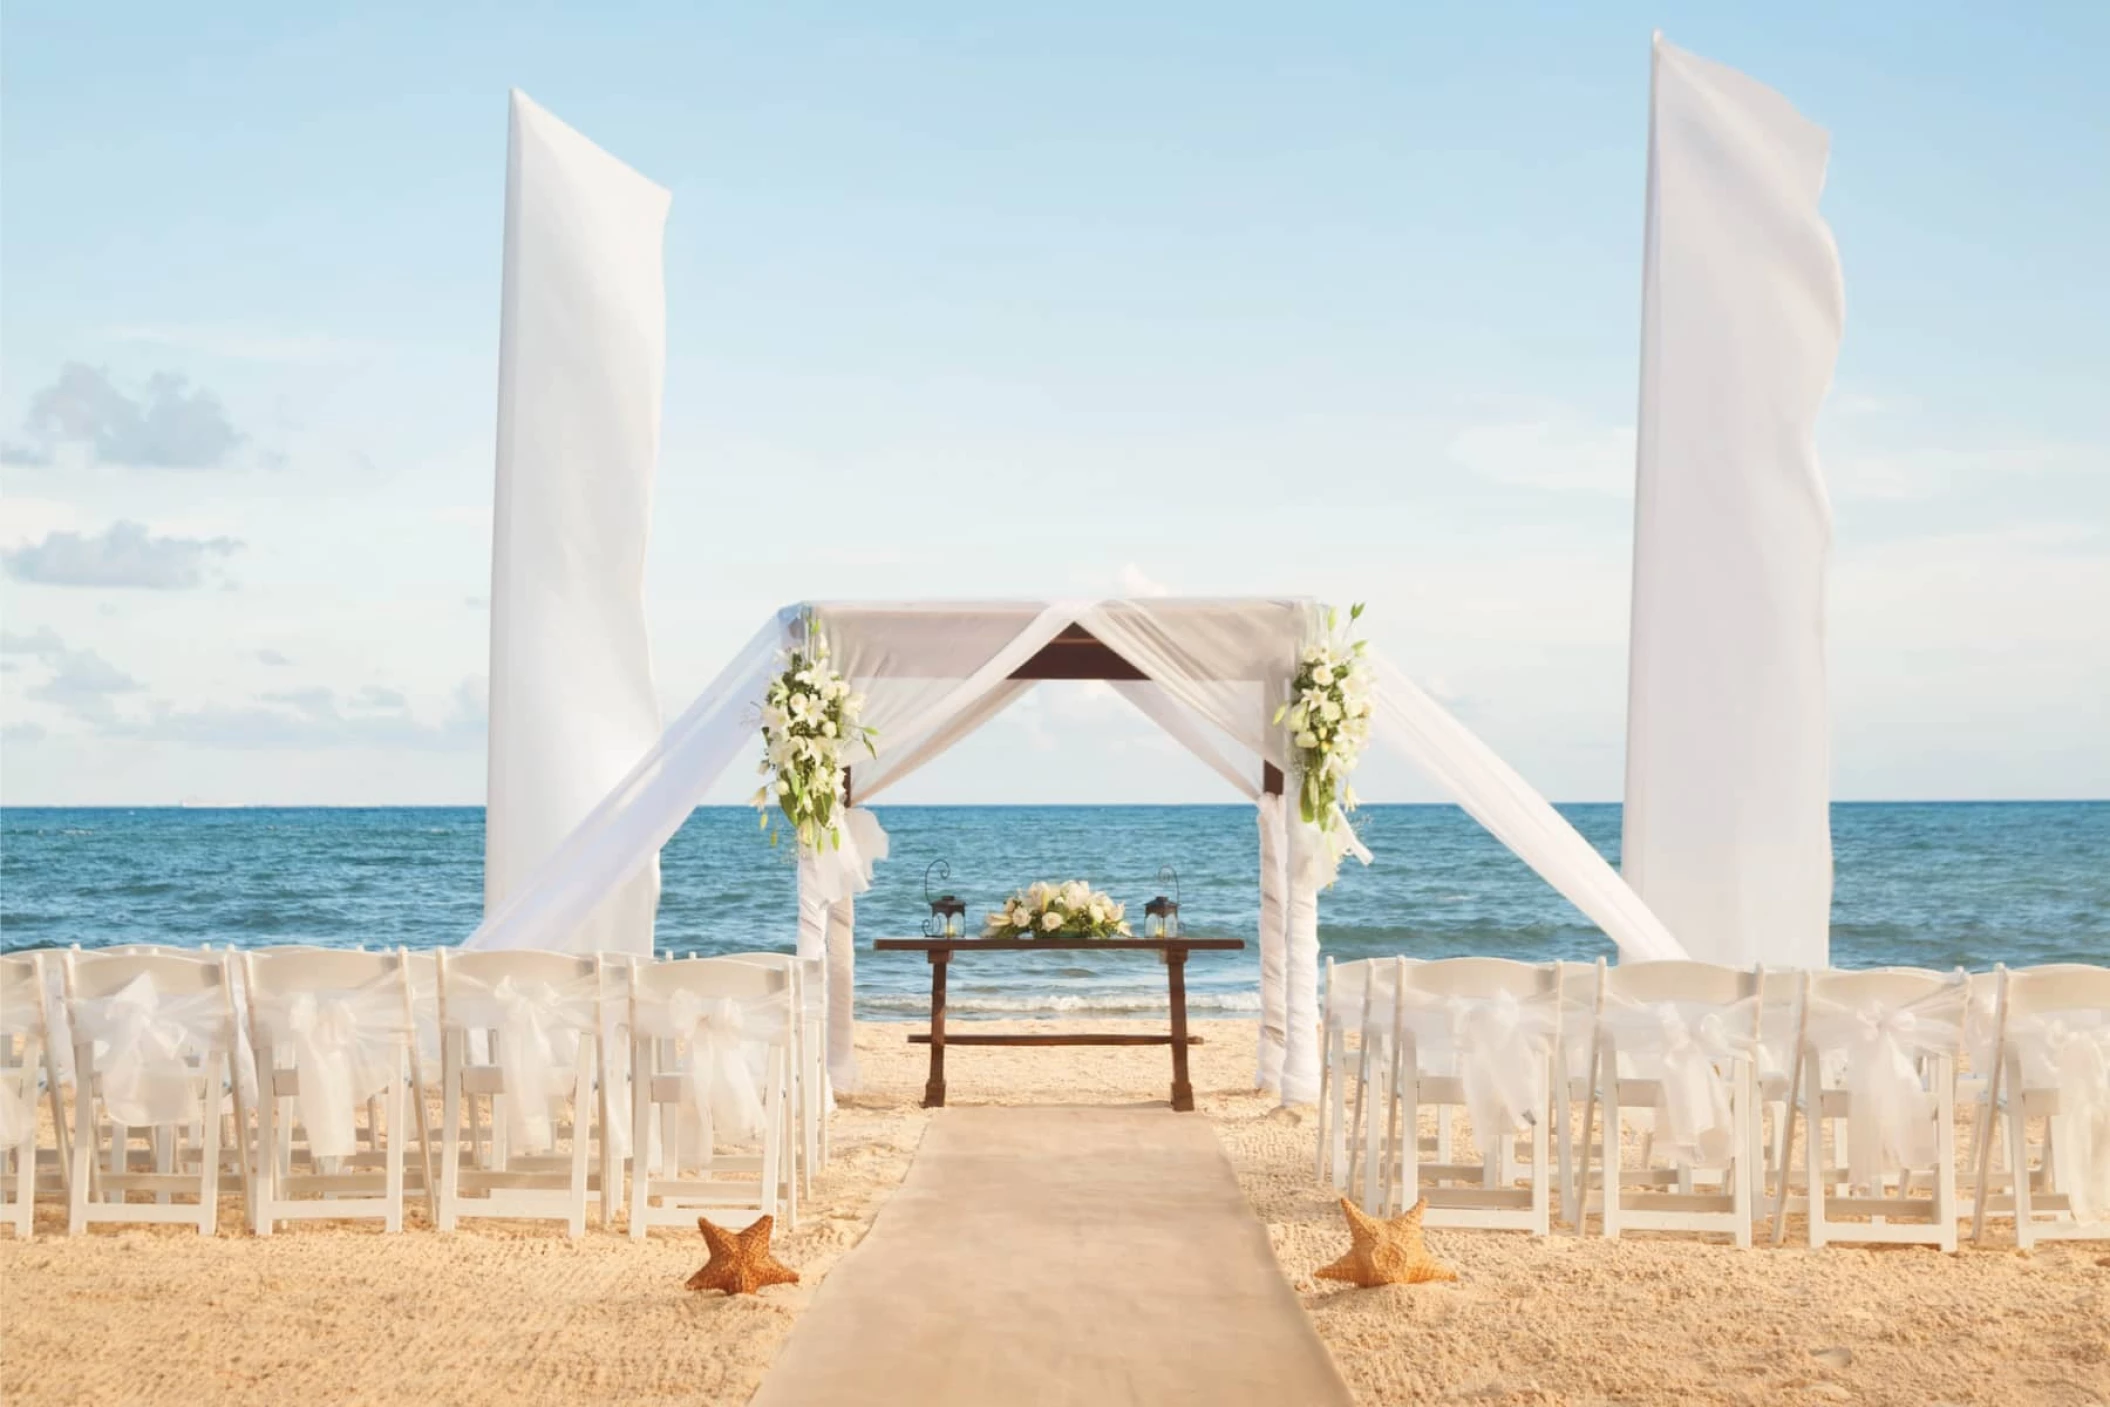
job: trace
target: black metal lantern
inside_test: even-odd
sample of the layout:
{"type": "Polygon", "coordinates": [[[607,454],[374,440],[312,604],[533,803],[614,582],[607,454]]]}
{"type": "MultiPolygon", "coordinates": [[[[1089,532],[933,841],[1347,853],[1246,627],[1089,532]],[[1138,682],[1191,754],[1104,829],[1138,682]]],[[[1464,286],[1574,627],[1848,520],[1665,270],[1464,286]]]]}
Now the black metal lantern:
{"type": "Polygon", "coordinates": [[[1178,882],[1176,871],[1168,865],[1160,868],[1157,879],[1162,884],[1169,883],[1173,891],[1172,898],[1159,894],[1147,902],[1144,908],[1145,922],[1144,937],[1156,939],[1180,937],[1178,882]]]}
{"type": "Polygon", "coordinates": [[[930,884],[934,875],[941,882],[950,879],[949,865],[941,858],[927,867],[924,884],[926,898],[930,911],[924,927],[925,935],[932,938],[961,936],[963,930],[966,904],[950,892],[933,896],[930,884]]]}

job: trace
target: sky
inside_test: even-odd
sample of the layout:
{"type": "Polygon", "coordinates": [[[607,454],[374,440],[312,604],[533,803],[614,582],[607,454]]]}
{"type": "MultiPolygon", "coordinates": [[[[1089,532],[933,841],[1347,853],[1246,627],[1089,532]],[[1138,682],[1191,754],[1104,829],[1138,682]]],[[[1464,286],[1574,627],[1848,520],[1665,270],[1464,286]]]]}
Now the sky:
{"type": "MultiPolygon", "coordinates": [[[[775,606],[802,598],[1270,593],[1369,603],[1368,634],[1554,800],[1616,800],[1622,773],[1643,189],[1650,31],[1774,86],[1833,136],[1825,203],[1846,271],[1846,339],[1818,438],[1837,518],[1829,625],[1835,795],[1851,799],[2106,797],[2110,776],[2110,7],[2038,5],[1159,5],[94,7],[16,0],[0,23],[0,798],[11,804],[476,804],[482,798],[490,520],[507,90],[516,86],[674,194],[666,245],[670,356],[647,593],[658,686],[671,717],[775,606]]],[[[1227,790],[1101,687],[1047,686],[894,794],[900,802],[1229,801],[1227,790]]],[[[1376,799],[1429,799],[1428,786],[1373,759],[1358,789],[1376,799]]]]}

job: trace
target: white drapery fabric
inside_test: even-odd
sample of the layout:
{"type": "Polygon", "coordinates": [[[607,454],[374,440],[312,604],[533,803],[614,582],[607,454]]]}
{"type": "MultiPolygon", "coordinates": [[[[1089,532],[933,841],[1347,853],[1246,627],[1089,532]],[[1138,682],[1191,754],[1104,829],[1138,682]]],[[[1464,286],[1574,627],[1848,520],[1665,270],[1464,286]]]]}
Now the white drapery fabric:
{"type": "Polygon", "coordinates": [[[1289,873],[1286,903],[1283,969],[1284,1011],[1284,1045],[1280,1079],[1280,1101],[1284,1108],[1316,1101],[1320,1085],[1317,885],[1297,879],[1316,864],[1311,851],[1325,848],[1317,828],[1292,815],[1287,822],[1287,865],[1289,873]]]}
{"type": "MultiPolygon", "coordinates": [[[[787,611],[758,631],[666,733],[577,827],[543,866],[463,943],[466,948],[525,948],[555,951],[597,951],[580,927],[605,896],[655,861],[655,857],[739,752],[757,747],[756,709],[797,615],[787,611]]],[[[608,950],[650,956],[649,934],[625,934],[608,950]]]]}
{"type": "Polygon", "coordinates": [[[855,976],[855,923],[854,900],[847,895],[828,904],[826,912],[826,954],[828,1071],[831,1088],[842,1093],[856,1093],[860,1086],[860,1074],[854,1046],[855,1030],[854,984],[855,976]]]}
{"type": "MultiPolygon", "coordinates": [[[[25,1060],[19,1081],[0,1077],[0,1148],[17,1148],[35,1136],[37,1123],[35,1105],[39,1073],[35,1063],[25,1060]]],[[[26,1052],[31,1042],[43,1038],[42,993],[38,981],[0,985],[0,1044],[22,1039],[26,1052]]]]}
{"type": "Polygon", "coordinates": [[[2068,1195],[2075,1220],[2086,1222],[2110,1216],[2110,1011],[2066,1011],[2013,1017],[2008,1026],[2008,1039],[2019,1054],[2024,1087],[2057,1090],[2059,1114],[2055,1115],[2051,1151],[2055,1186],[2068,1195]]]}
{"type": "Polygon", "coordinates": [[[506,975],[489,982],[457,968],[448,972],[447,1024],[462,1032],[497,1032],[494,1060],[503,1075],[509,1149],[529,1156],[551,1152],[555,1143],[554,1102],[578,1093],[575,1079],[581,1044],[595,1035],[605,1000],[598,974],[556,984],[506,975]]]}
{"type": "Polygon", "coordinates": [[[1287,798],[1280,794],[1259,796],[1256,807],[1259,835],[1260,895],[1258,941],[1260,996],[1259,1040],[1256,1088],[1279,1095],[1287,1040],[1286,989],[1286,957],[1289,897],[1287,798]]]}
{"type": "MultiPolygon", "coordinates": [[[[662,734],[642,597],[664,369],[663,232],[671,197],[516,91],[511,96],[505,227],[493,536],[485,888],[487,915],[530,883],[574,830],[662,734]]],[[[602,900],[557,947],[649,952],[658,888],[656,852],[602,900]]]]}
{"type": "Polygon", "coordinates": [[[632,1005],[637,1036],[679,1042],[679,1070],[684,1111],[699,1120],[715,1140],[752,1141],[764,1131],[765,1111],[748,1053],[751,1044],[783,1042],[789,1017],[788,996],[745,1002],[679,990],[664,998],[639,991],[632,1005]]]}
{"type": "Polygon", "coordinates": [[[1373,740],[1396,749],[1447,790],[1456,802],[1603,930],[1627,961],[1670,959],[1687,956],[1683,945],[1598,853],[1528,782],[1386,659],[1370,651],[1377,685],[1373,740]]]}
{"type": "Polygon", "coordinates": [[[1775,91],[1656,38],[1653,60],[1623,858],[1627,880],[1695,958],[1733,966],[1822,968],[1827,964],[1832,874],[1823,611],[1832,519],[1814,444],[1816,417],[1830,384],[1843,327],[1843,288],[1837,250],[1819,210],[1829,139],[1775,91]]]}
{"type": "Polygon", "coordinates": [[[1849,1182],[1858,1188],[1877,1188],[1885,1174],[1932,1166],[1936,1160],[1938,1099],[1920,1075],[1919,1060],[1930,1055],[1955,1056],[1962,1047],[1970,984],[1960,971],[1956,982],[1913,1001],[1896,1004],[1866,1002],[1850,1005],[1811,994],[1804,1018],[1808,1045],[1839,1067],[1848,1093],[1847,1142],[1849,1182]]]}
{"type": "Polygon", "coordinates": [[[203,1112],[202,1078],[193,1063],[215,1050],[225,1052],[231,1044],[231,1022],[224,995],[217,990],[184,994],[163,993],[150,975],[143,973],[107,997],[79,999],[70,1004],[73,1039],[80,1044],[90,1044],[105,1109],[113,1122],[138,1127],[198,1122],[203,1112]]]}
{"type": "Polygon", "coordinates": [[[289,1051],[299,1078],[296,1104],[312,1153],[320,1157],[345,1157],[357,1152],[356,1111],[366,1100],[380,1094],[404,1074],[404,1050],[412,1035],[401,975],[394,973],[358,988],[248,995],[251,1019],[269,1035],[274,1052],[289,1051]]]}
{"type": "Polygon", "coordinates": [[[1717,1166],[1737,1156],[1732,1096],[1740,1068],[1756,1056],[1757,997],[1723,1007],[1677,1000],[1637,1002],[1607,991],[1598,1029],[1617,1051],[1619,1075],[1658,1081],[1658,1142],[1676,1151],[1684,1161],[1717,1166]]]}

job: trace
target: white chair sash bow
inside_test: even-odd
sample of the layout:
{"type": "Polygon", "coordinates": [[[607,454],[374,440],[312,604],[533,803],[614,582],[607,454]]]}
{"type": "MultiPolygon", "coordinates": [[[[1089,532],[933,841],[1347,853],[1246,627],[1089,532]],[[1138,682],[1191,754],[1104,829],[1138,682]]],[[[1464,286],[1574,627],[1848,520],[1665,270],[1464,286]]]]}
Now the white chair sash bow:
{"type": "Polygon", "coordinates": [[[1940,1099],[1920,1075],[1921,1057],[1955,1054],[1962,1045],[1967,989],[1962,981],[1902,1006],[1869,1001],[1850,1007],[1812,995],[1807,1018],[1808,1041],[1822,1056],[1844,1056],[1839,1074],[1849,1095],[1847,1124],[1848,1178],[1854,1186],[1874,1188],[1890,1173],[1933,1165],[1937,1157],[1935,1118],[1940,1099]]]}
{"type": "Polygon", "coordinates": [[[72,1004],[75,1039],[92,1042],[103,1102],[112,1120],[135,1127],[194,1123],[203,1117],[203,1087],[201,1075],[189,1061],[227,1045],[228,1018],[223,994],[217,990],[173,996],[162,993],[150,974],[142,973],[109,997],[82,999],[72,1004]]]}
{"type": "Polygon", "coordinates": [[[2059,1122],[2051,1146],[2057,1188],[2068,1196],[2076,1220],[2086,1222],[2110,1215],[2110,1013],[2062,1012],[2015,1021],[2008,1032],[2020,1051],[2025,1086],[2057,1090],[2059,1122]]]}
{"type": "Polygon", "coordinates": [[[489,984],[450,968],[448,976],[448,1025],[459,1030],[493,1030],[498,1035],[494,1060],[503,1073],[508,1137],[513,1150],[530,1155],[549,1152],[555,1145],[552,1101],[575,1090],[573,1080],[581,1038],[595,1029],[601,996],[598,980],[590,976],[560,985],[505,976],[489,984]]]}
{"type": "Polygon", "coordinates": [[[751,1043],[782,1037],[789,1002],[782,996],[753,1004],[677,990],[663,1002],[638,1002],[639,1033],[658,1039],[675,1039],[682,1043],[680,1070],[684,1104],[690,1112],[707,1121],[715,1138],[743,1141],[753,1140],[764,1132],[765,1112],[748,1052],[751,1043]]]}
{"type": "MultiPolygon", "coordinates": [[[[21,1071],[20,1079],[0,1079],[0,1147],[18,1148],[30,1141],[36,1132],[35,1101],[39,1072],[31,1066],[21,1071]]],[[[0,1043],[37,1034],[44,1024],[40,1017],[41,995],[35,982],[0,988],[0,1043]]]]}
{"type": "MultiPolygon", "coordinates": [[[[257,1020],[270,1032],[273,1045],[290,1049],[298,1075],[297,1106],[311,1152],[317,1157],[345,1157],[357,1151],[356,1110],[360,1104],[383,1091],[402,1074],[402,1042],[408,1031],[399,976],[392,974],[384,980],[359,989],[250,996],[257,1020]]],[[[259,1072],[261,1081],[269,1082],[269,1072],[259,1072]]]]}
{"type": "Polygon", "coordinates": [[[1612,1041],[1623,1069],[1657,1084],[1661,1139],[1688,1161],[1716,1166],[1736,1156],[1736,1130],[1732,1100],[1733,1080],[1740,1077],[1738,1066],[1753,1059],[1757,1046],[1751,1035],[1750,1001],[1719,1007],[1677,1001],[1629,1002],[1610,995],[1599,1022],[1602,1033],[1612,1041]]]}
{"type": "MultiPolygon", "coordinates": [[[[1506,991],[1482,998],[1426,994],[1410,990],[1405,995],[1404,1025],[1415,1035],[1417,1063],[1424,1072],[1447,1067],[1456,1071],[1477,1140],[1523,1129],[1539,1120],[1547,1106],[1546,1061],[1559,1028],[1560,1008],[1558,994],[1522,998],[1506,991]]],[[[1373,1012],[1391,1007],[1390,982],[1372,992],[1373,1012]]],[[[1373,1027],[1383,1019],[1373,1014],[1373,1027]]]]}

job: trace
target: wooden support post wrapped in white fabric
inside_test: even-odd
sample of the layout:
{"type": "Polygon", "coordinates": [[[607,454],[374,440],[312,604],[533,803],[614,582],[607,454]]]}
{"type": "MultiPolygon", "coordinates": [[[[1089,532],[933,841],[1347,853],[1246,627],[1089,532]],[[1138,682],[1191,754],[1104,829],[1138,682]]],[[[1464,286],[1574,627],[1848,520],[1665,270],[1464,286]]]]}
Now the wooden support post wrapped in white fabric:
{"type": "Polygon", "coordinates": [[[835,1093],[855,1093],[859,1087],[859,1075],[854,1046],[854,986],[855,930],[854,900],[846,896],[827,905],[827,931],[826,942],[828,1011],[827,1037],[829,1082],[835,1093]]]}
{"type": "Polygon", "coordinates": [[[1320,1078],[1318,999],[1318,888],[1326,867],[1326,840],[1316,826],[1298,819],[1288,824],[1287,893],[1285,936],[1285,1043],[1279,1095],[1283,1107],[1314,1102],[1318,1098],[1320,1078]]]}
{"type": "Polygon", "coordinates": [[[1260,795],[1256,803],[1259,833],[1260,897],[1258,934],[1260,997],[1257,1088],[1270,1093],[1280,1093],[1286,1036],[1286,939],[1289,892],[1285,798],[1277,793],[1260,795]]]}

